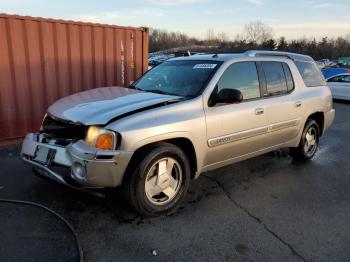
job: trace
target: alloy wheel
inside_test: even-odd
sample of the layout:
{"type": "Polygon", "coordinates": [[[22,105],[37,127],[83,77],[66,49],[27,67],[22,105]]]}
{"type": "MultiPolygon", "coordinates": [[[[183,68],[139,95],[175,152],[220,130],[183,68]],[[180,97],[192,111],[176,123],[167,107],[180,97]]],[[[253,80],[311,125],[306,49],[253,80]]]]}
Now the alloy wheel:
{"type": "Polygon", "coordinates": [[[158,205],[164,205],[168,203],[176,196],[179,191],[181,187],[182,179],[182,170],[180,165],[175,159],[170,157],[166,157],[159,160],[150,168],[147,174],[145,184],[145,192],[148,199],[152,204],[158,205]]]}
{"type": "Polygon", "coordinates": [[[305,136],[304,143],[304,149],[305,153],[309,156],[312,156],[316,152],[318,144],[317,137],[317,131],[315,127],[311,126],[308,130],[305,136]]]}

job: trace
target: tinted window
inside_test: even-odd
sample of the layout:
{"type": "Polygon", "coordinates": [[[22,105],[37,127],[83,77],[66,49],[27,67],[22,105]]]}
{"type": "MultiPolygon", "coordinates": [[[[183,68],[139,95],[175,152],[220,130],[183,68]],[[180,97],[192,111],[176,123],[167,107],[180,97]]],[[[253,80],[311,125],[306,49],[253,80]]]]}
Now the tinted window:
{"type": "Polygon", "coordinates": [[[329,82],[335,82],[346,83],[350,83],[350,75],[340,75],[342,76],[337,76],[332,78],[327,81],[329,82]]]}
{"type": "Polygon", "coordinates": [[[262,62],[263,70],[264,70],[267,88],[267,94],[270,95],[275,95],[284,94],[288,92],[287,82],[282,63],[278,62],[262,62]]]}
{"type": "Polygon", "coordinates": [[[295,61],[295,63],[303,79],[306,86],[309,87],[322,86],[326,85],[326,84],[322,75],[316,64],[311,62],[307,62],[295,61]]]}
{"type": "Polygon", "coordinates": [[[294,88],[294,81],[289,67],[286,63],[282,63],[286,79],[287,83],[287,86],[288,92],[292,91],[294,88]]]}
{"type": "Polygon", "coordinates": [[[258,76],[255,62],[243,62],[241,63],[236,63],[229,66],[222,76],[218,83],[218,92],[222,89],[236,89],[241,91],[243,96],[243,100],[247,100],[261,97],[260,96],[260,89],[258,76]]]}
{"type": "Polygon", "coordinates": [[[192,97],[198,95],[204,88],[208,81],[221,64],[221,62],[200,60],[197,61],[193,60],[185,60],[181,61],[168,61],[163,63],[149,71],[133,84],[132,86],[138,89],[146,91],[188,97],[192,97]]]}

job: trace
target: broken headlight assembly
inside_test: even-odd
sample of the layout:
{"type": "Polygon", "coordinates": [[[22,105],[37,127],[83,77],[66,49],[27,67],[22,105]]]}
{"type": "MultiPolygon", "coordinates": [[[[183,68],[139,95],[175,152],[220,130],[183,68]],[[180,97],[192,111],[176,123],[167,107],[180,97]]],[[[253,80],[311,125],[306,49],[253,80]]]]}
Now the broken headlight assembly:
{"type": "Polygon", "coordinates": [[[112,131],[103,128],[98,126],[90,126],[88,129],[85,140],[87,144],[101,150],[113,150],[117,148],[119,146],[120,142],[120,135],[112,131]]]}

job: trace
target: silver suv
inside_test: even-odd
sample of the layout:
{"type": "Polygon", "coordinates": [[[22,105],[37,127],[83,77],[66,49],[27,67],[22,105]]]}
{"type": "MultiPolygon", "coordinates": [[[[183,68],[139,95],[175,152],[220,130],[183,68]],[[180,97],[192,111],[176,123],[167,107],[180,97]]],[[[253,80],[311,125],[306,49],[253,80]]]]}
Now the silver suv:
{"type": "Polygon", "coordinates": [[[184,197],[190,182],[204,172],[228,165],[281,148],[290,148],[290,153],[295,159],[310,160],[317,151],[319,139],[332,123],[335,115],[332,103],[332,95],[313,59],[304,55],[282,52],[251,51],[241,54],[213,54],[171,59],[152,69],[127,88],[117,87],[98,88],[69,96],[58,101],[50,107],[43,120],[40,133],[29,133],[23,143],[21,155],[24,160],[34,166],[38,173],[66,185],[82,190],[122,186],[127,199],[136,210],[145,215],[160,215],[174,210],[184,197]]]}

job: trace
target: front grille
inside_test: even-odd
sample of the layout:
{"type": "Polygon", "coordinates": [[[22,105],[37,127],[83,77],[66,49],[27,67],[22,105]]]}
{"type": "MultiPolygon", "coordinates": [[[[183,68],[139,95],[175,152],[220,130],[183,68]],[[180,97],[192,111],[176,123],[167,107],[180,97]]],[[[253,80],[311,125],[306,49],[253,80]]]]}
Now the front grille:
{"type": "Polygon", "coordinates": [[[75,140],[84,139],[86,134],[87,128],[87,126],[80,124],[73,123],[68,121],[53,117],[49,115],[46,115],[42,123],[41,131],[52,138],[68,140],[75,140]]]}

